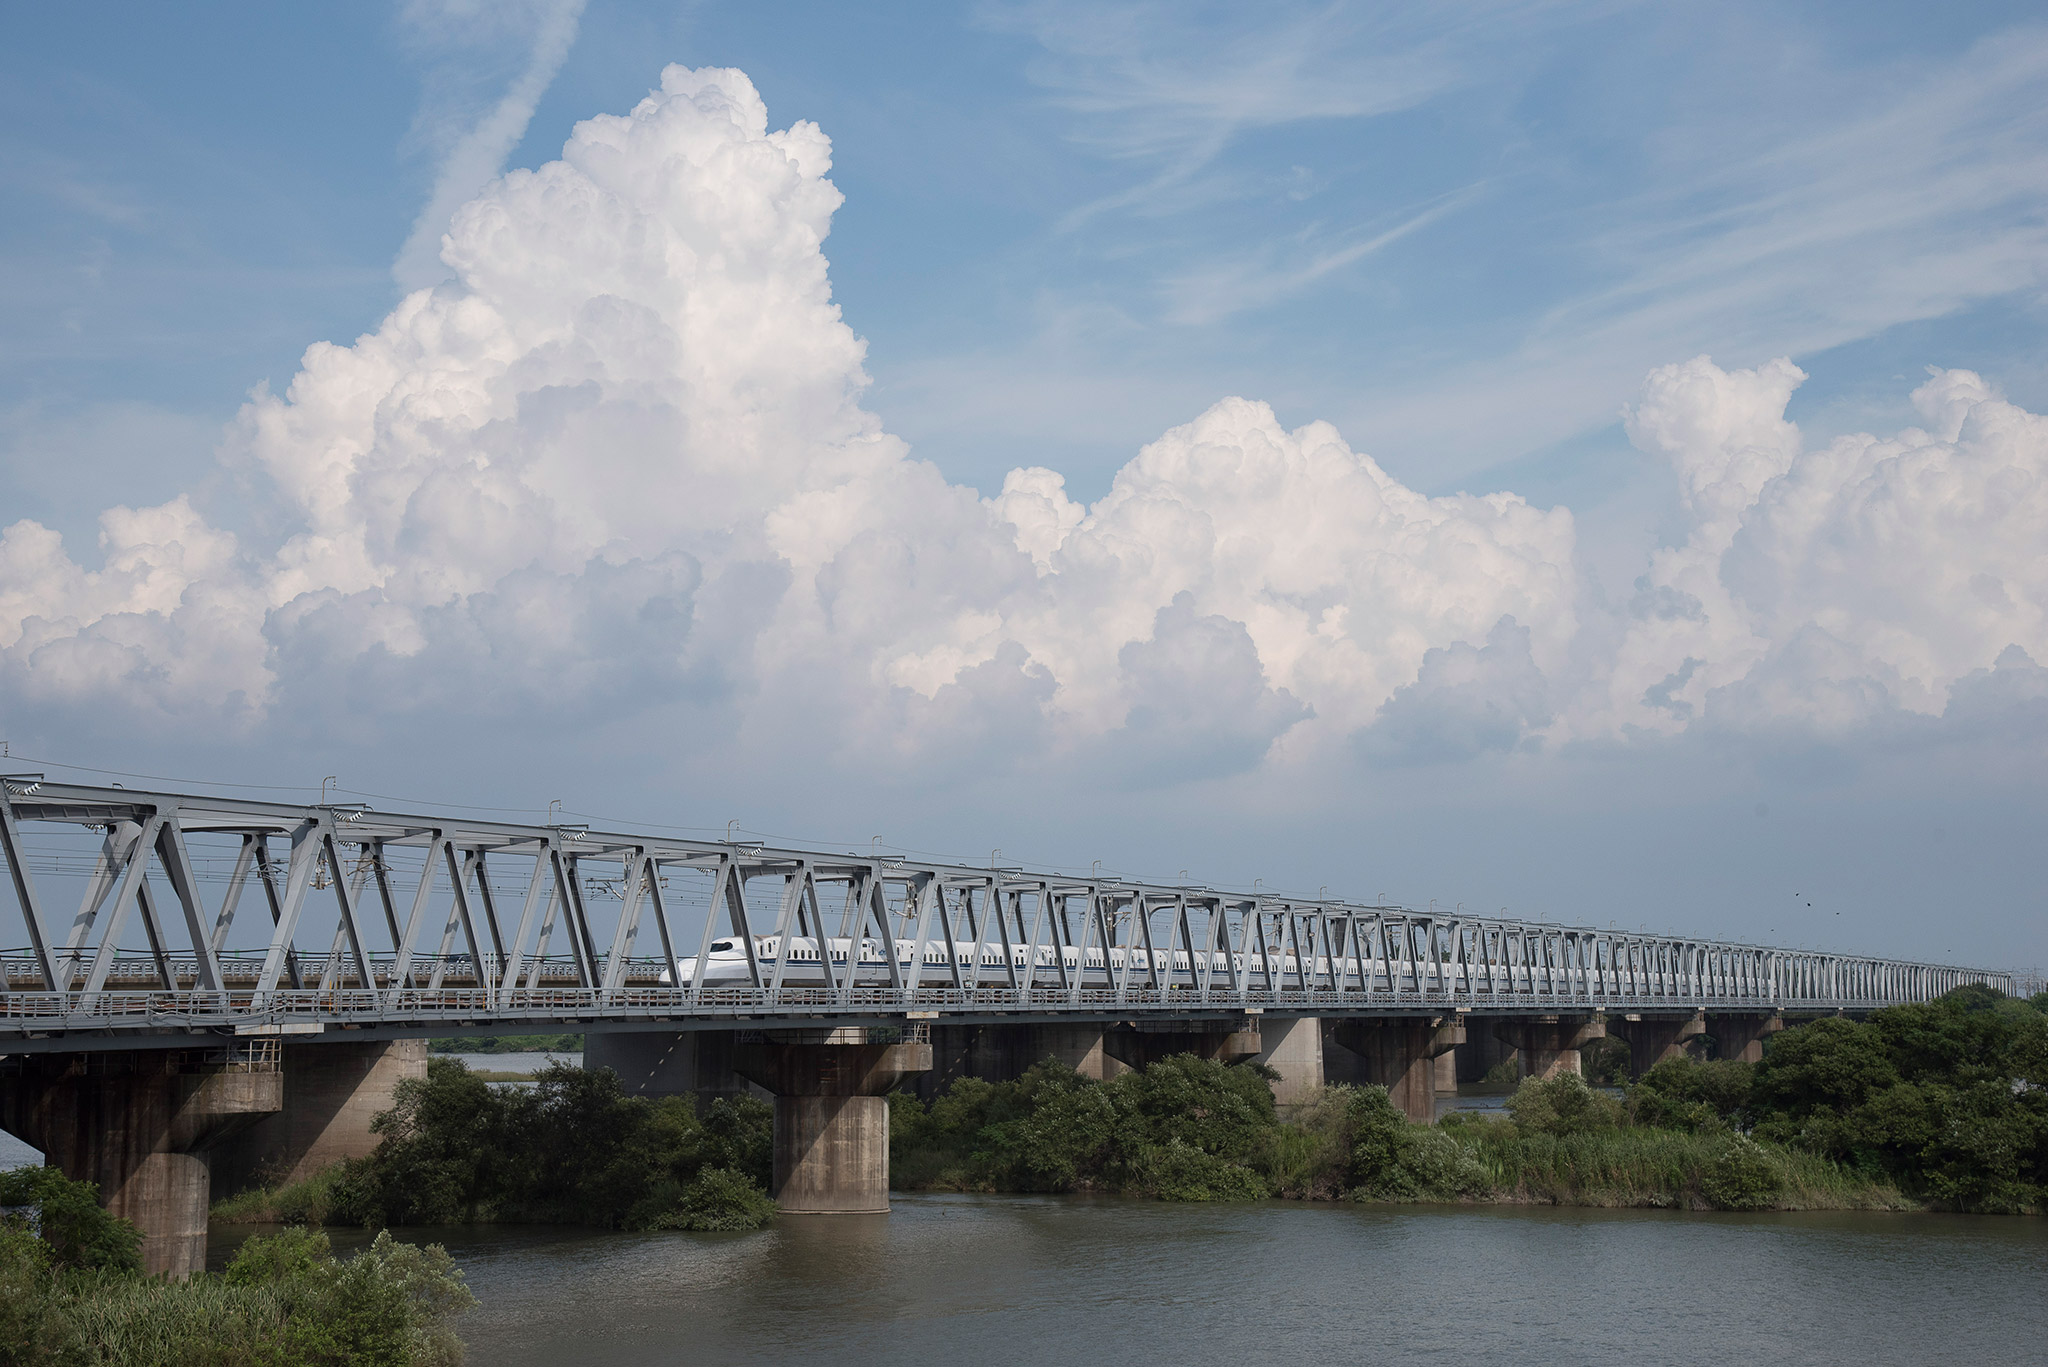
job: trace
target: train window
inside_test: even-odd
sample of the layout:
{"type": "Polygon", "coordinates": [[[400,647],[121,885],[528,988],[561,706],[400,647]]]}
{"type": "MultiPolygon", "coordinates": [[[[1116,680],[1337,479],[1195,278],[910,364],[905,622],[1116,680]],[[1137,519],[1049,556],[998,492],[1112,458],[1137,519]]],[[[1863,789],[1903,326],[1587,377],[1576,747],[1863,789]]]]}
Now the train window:
{"type": "Polygon", "coordinates": [[[734,949],[734,942],[730,940],[721,940],[713,942],[710,948],[713,953],[728,952],[734,949]]]}

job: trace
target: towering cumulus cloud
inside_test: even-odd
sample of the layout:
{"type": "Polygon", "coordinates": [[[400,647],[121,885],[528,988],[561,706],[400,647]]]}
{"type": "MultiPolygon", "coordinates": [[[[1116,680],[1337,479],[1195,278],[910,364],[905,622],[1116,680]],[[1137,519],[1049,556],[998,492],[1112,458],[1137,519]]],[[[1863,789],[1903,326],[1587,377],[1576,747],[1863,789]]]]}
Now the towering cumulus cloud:
{"type": "Polygon", "coordinates": [[[2044,426],[1958,372],[1938,376],[1917,394],[1931,428],[1805,452],[1783,409],[1800,373],[1787,362],[1730,374],[1702,360],[1656,372],[1629,423],[1640,446],[1672,462],[1692,521],[1688,540],[1657,555],[1624,621],[1587,646],[1571,515],[1505,494],[1427,498],[1403,486],[1324,423],[1287,431],[1264,404],[1229,398],[1143,449],[1092,508],[1072,501],[1051,469],[1016,469],[992,498],[948,483],[862,408],[864,347],[833,305],[822,245],[838,203],[828,139],[811,123],[771,132],[760,96],[738,71],[673,69],[631,114],[580,123],[557,162],[504,176],[456,213],[441,252],[453,280],[407,296],[376,331],[347,346],[313,345],[285,394],[253,396],[226,437],[222,458],[255,492],[256,513],[239,533],[209,525],[187,500],[104,514],[96,569],[81,565],[49,529],[19,521],[0,538],[0,687],[13,707],[91,706],[190,726],[257,729],[289,707],[615,716],[693,698],[723,706],[745,741],[811,733],[871,764],[936,752],[1062,754],[1084,741],[1141,780],[1230,773],[1348,744],[1361,762],[1409,763],[1694,724],[1843,726],[1893,708],[1940,713],[1953,689],[1988,670],[2024,674],[2042,651],[2044,571],[2025,534],[2044,523],[2044,426]]]}
{"type": "Polygon", "coordinates": [[[1685,543],[1659,552],[1638,586],[1626,635],[1590,724],[1675,730],[1702,719],[1745,732],[1791,728],[1835,735],[1883,720],[1943,714],[1956,691],[1994,670],[2004,691],[2048,697],[2038,662],[2048,650],[2048,558],[2041,555],[2041,528],[2048,525],[2048,422],[2000,400],[1970,371],[1938,371],[1911,396],[1926,424],[1883,439],[1858,434],[1808,452],[1783,410],[1804,375],[1787,360],[1731,374],[1701,358],[1652,372],[1628,425],[1639,447],[1670,460],[1692,523],[1685,543]]]}

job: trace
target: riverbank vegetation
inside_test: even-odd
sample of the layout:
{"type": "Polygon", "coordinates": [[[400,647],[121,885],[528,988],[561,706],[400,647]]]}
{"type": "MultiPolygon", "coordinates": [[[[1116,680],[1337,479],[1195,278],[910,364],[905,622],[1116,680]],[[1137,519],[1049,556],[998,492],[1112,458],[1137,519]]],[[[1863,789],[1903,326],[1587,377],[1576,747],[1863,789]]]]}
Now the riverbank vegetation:
{"type": "Polygon", "coordinates": [[[67,1181],[54,1169],[22,1169],[0,1175],[0,1204],[37,1210],[33,1223],[25,1213],[0,1219],[0,1367],[414,1367],[455,1367],[464,1353],[450,1321],[475,1303],[444,1249],[395,1242],[387,1233],[350,1259],[335,1259],[325,1235],[295,1229],[248,1240],[222,1275],[200,1274],[180,1283],[142,1276],[135,1228],[99,1209],[93,1184],[67,1181]]]}
{"type": "MultiPolygon", "coordinates": [[[[1176,1200],[1316,1199],[1521,1202],[1718,1209],[1930,1208],[1994,1212],[2040,1211],[2048,1197],[2048,1011],[1972,987],[1930,1004],[1891,1008],[1861,1022],[1826,1018],[1779,1033],[1758,1065],[1671,1057],[1616,1096],[1572,1076],[1523,1083],[1500,1116],[1456,1112],[1435,1125],[1411,1125],[1377,1087],[1328,1087],[1284,1117],[1274,1106],[1268,1069],[1181,1056],[1099,1083],[1047,1059],[1011,1083],[961,1079],[928,1106],[901,1092],[891,1098],[891,1184],[901,1189],[1120,1193],[1176,1200]]],[[[495,1220],[569,1223],[628,1229],[750,1230],[770,1219],[771,1109],[755,1099],[719,1100],[700,1118],[689,1099],[627,1097],[611,1073],[553,1064],[529,1088],[494,1088],[455,1059],[431,1058],[427,1079],[400,1084],[394,1109],[377,1120],[378,1150],[289,1187],[246,1193],[214,1208],[217,1219],[411,1225],[495,1220]]]]}
{"type": "Polygon", "coordinates": [[[1049,1059],[1013,1083],[961,1080],[928,1107],[901,1093],[892,1099],[892,1184],[909,1189],[1114,1192],[1183,1200],[1252,1199],[1269,1196],[1390,1201],[1514,1201],[1723,1209],[1932,1208],[2006,1212],[2041,1211],[2048,1191],[2048,1016],[2037,1005],[1970,987],[1931,1004],[1887,1009],[1863,1023],[1829,1018],[1782,1032],[1760,1066],[1677,1057],[1656,1066],[1620,1099],[1592,1089],[1576,1075],[1523,1083],[1500,1118],[1460,1112],[1431,1127],[1408,1123],[1379,1088],[1328,1087],[1288,1119],[1275,1110],[1263,1068],[1180,1057],[1104,1082],[1088,1081],[1049,1059]]]}
{"type": "Polygon", "coordinates": [[[485,1222],[564,1223],[623,1229],[741,1230],[759,1227],[773,1215],[768,1197],[772,1112],[766,1104],[749,1098],[719,1100],[700,1119],[689,1097],[648,1098],[624,1095],[614,1074],[557,1063],[538,1073],[530,1087],[495,1088],[456,1059],[429,1058],[427,1078],[399,1083],[394,1107],[373,1122],[380,1143],[369,1156],[335,1165],[302,1182],[247,1192],[215,1204],[214,1219],[232,1222],[291,1222],[401,1226],[485,1222]]]}
{"type": "Polygon", "coordinates": [[[1575,1075],[1523,1084],[1504,1119],[1460,1112],[1431,1127],[1409,1123],[1379,1087],[1329,1086],[1286,1120],[1273,1107],[1265,1069],[1180,1056],[1100,1084],[1048,1060],[1012,1084],[963,1080],[926,1109],[910,1097],[892,1098],[892,1185],[905,1189],[1056,1192],[1095,1191],[1177,1200],[1303,1199],[1408,1202],[1478,1201],[1727,1209],[1887,1208],[1906,1204],[1893,1185],[1855,1173],[1834,1161],[1726,1132],[1686,1132],[1631,1125],[1621,1103],[1592,1089],[1575,1075]]]}

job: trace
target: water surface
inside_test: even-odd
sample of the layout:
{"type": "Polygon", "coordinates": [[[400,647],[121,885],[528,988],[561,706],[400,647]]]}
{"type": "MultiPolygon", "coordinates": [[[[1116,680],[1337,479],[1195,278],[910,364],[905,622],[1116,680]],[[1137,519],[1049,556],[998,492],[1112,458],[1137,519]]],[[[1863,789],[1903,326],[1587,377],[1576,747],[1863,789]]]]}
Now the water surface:
{"type": "MultiPolygon", "coordinates": [[[[475,1363],[497,1367],[717,1363],[1161,1363],[1250,1367],[1266,1362],[1428,1364],[1465,1362],[1839,1364],[2041,1360],[2048,1326],[2048,1220],[1891,1214],[1716,1215],[1502,1207],[1368,1207],[1282,1203],[1209,1206],[1077,1198],[898,1196],[891,1217],[787,1218],[752,1235],[631,1235],[510,1227],[413,1231],[406,1237],[447,1243],[483,1304],[462,1323],[475,1363]]],[[[216,1264],[235,1236],[215,1239],[216,1264]]]]}
{"type": "Polygon", "coordinates": [[[564,1062],[576,1067],[581,1067],[582,1057],[581,1052],[508,1052],[504,1053],[461,1053],[431,1056],[452,1058],[461,1061],[472,1071],[532,1075],[554,1062],[564,1062]]]}

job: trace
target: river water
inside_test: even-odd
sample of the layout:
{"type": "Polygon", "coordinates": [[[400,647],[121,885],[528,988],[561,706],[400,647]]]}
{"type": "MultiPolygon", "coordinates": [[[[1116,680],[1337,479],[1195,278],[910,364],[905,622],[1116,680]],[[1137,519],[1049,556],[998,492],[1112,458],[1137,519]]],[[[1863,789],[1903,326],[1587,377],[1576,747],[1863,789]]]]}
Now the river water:
{"type": "MultiPolygon", "coordinates": [[[[408,1231],[406,1238],[447,1244],[482,1303],[460,1326],[478,1367],[636,1367],[676,1363],[1001,1364],[1152,1363],[1254,1367],[1264,1363],[1843,1364],[2048,1361],[2048,1220],[1862,1213],[1733,1215],[1499,1207],[1368,1207],[1282,1203],[1224,1206],[1074,1198],[897,1196],[890,1217],[787,1218],[749,1235],[631,1235],[510,1227],[408,1231]]],[[[240,1235],[221,1230],[214,1243],[216,1266],[240,1235]]]]}

